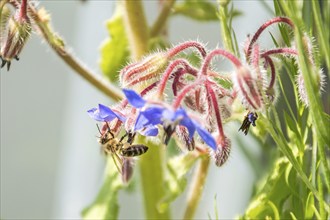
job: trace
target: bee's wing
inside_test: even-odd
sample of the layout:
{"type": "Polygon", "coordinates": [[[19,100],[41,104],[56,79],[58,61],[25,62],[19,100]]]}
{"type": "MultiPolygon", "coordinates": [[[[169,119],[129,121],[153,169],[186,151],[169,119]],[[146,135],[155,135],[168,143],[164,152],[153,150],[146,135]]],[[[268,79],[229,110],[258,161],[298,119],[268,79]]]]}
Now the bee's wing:
{"type": "Polygon", "coordinates": [[[243,131],[244,133],[245,128],[248,124],[249,122],[247,117],[245,117],[241,126],[238,131],[243,131]]]}

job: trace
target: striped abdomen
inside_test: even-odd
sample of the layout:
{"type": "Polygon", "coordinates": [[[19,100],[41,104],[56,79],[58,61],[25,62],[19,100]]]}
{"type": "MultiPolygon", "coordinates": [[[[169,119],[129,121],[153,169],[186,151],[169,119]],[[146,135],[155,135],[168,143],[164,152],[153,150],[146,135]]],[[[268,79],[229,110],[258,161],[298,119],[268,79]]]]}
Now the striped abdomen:
{"type": "Polygon", "coordinates": [[[132,157],[141,155],[147,152],[148,148],[147,146],[143,145],[130,145],[130,146],[126,148],[122,148],[120,152],[121,155],[127,157],[132,157]]]}

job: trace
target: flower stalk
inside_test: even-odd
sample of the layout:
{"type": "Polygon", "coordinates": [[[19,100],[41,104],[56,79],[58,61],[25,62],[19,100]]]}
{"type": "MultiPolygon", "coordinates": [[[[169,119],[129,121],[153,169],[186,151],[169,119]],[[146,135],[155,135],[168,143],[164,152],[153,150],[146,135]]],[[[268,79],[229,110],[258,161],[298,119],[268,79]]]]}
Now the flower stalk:
{"type": "MultiPolygon", "coordinates": [[[[164,188],[162,184],[164,183],[163,165],[164,157],[163,159],[164,150],[158,146],[151,146],[148,154],[139,161],[143,195],[144,199],[145,217],[148,219],[170,219],[170,212],[168,208],[161,213],[157,208],[158,204],[164,196],[164,188]],[[157,181],[154,181],[156,177],[157,181]]],[[[137,60],[139,59],[148,52],[149,29],[148,29],[141,0],[134,1],[126,0],[123,2],[125,10],[124,17],[125,25],[128,30],[128,37],[132,52],[132,58],[137,60]]],[[[145,142],[145,140],[141,142],[145,142]]]]}
{"type": "Polygon", "coordinates": [[[206,155],[202,157],[194,174],[190,190],[189,189],[190,195],[188,195],[187,207],[186,207],[183,219],[193,219],[197,209],[200,200],[203,193],[204,186],[206,181],[209,167],[210,163],[210,158],[206,155]]]}

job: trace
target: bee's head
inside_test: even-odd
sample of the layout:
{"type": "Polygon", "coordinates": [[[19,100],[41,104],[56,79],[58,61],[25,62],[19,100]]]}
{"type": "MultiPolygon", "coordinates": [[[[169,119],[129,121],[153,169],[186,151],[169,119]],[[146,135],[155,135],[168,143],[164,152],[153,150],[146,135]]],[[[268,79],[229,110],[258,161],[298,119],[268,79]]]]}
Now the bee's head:
{"type": "Polygon", "coordinates": [[[256,121],[258,117],[257,113],[250,112],[252,113],[249,113],[247,117],[249,122],[254,126],[256,126],[255,121],[256,121]]]}
{"type": "Polygon", "coordinates": [[[102,133],[98,125],[97,126],[98,129],[101,136],[99,138],[99,142],[101,145],[105,144],[110,140],[114,138],[113,134],[112,134],[110,129],[108,125],[107,123],[107,128],[106,130],[102,130],[102,133]]]}
{"type": "Polygon", "coordinates": [[[99,139],[99,143],[103,145],[104,144],[106,144],[111,138],[112,140],[112,134],[111,136],[110,132],[107,132],[103,133],[99,139]]]}

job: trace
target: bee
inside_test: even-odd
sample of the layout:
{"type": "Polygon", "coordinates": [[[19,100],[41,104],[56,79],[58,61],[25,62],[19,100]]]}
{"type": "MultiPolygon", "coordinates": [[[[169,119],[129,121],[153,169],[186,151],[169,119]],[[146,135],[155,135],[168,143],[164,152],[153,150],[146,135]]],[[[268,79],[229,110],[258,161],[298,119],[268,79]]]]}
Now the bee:
{"type": "Polygon", "coordinates": [[[248,113],[245,117],[241,126],[238,131],[240,131],[241,130],[246,136],[248,132],[251,124],[254,126],[256,126],[255,121],[256,121],[258,117],[257,113],[252,112],[248,112],[248,113]]]}
{"type": "Polygon", "coordinates": [[[124,166],[125,157],[134,157],[139,156],[147,152],[148,151],[148,147],[144,145],[140,144],[133,144],[135,136],[136,133],[134,133],[128,132],[124,135],[118,140],[111,131],[111,130],[108,124],[107,125],[107,130],[102,134],[98,126],[98,129],[101,135],[99,138],[99,142],[101,146],[102,151],[107,155],[111,155],[118,170],[122,175],[122,168],[118,168],[124,166]],[[128,141],[124,142],[123,141],[127,136],[127,140],[128,141]],[[119,162],[120,166],[118,164],[119,162]]]}

